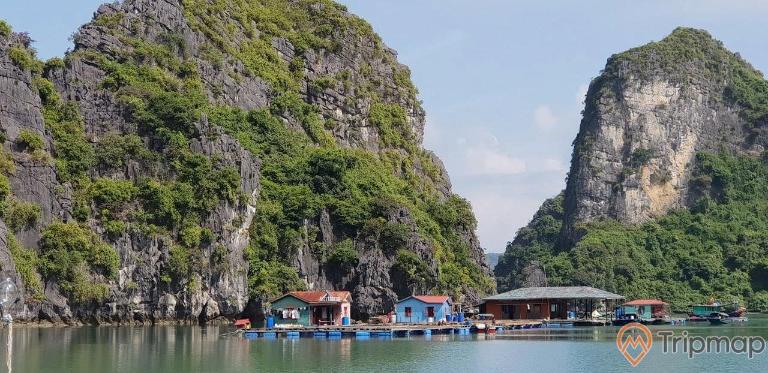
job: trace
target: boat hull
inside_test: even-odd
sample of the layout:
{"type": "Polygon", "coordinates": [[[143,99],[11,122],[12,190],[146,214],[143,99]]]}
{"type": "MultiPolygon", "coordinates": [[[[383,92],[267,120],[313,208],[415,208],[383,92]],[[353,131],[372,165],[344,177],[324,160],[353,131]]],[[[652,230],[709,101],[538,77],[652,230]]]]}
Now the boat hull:
{"type": "Polygon", "coordinates": [[[748,321],[749,320],[745,317],[726,317],[720,318],[715,317],[707,319],[711,325],[724,325],[736,323],[743,323],[748,321]]]}
{"type": "Polygon", "coordinates": [[[637,320],[633,320],[625,319],[627,320],[621,319],[615,319],[617,320],[612,320],[611,324],[614,326],[622,326],[626,325],[630,323],[637,322],[637,320]]]}
{"type": "Polygon", "coordinates": [[[692,322],[707,322],[709,319],[705,317],[697,316],[689,316],[687,320],[687,321],[692,322]]]}

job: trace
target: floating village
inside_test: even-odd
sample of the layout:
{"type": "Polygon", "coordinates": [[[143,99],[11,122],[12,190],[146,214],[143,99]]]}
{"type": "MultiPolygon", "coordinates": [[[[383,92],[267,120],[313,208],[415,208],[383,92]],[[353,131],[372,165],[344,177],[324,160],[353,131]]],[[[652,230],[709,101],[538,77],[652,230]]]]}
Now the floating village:
{"type": "Polygon", "coordinates": [[[705,304],[691,305],[687,316],[674,318],[666,301],[655,299],[639,299],[627,301],[623,296],[599,289],[585,286],[537,287],[521,288],[484,298],[480,304],[469,307],[454,303],[448,295],[412,295],[399,300],[388,314],[364,322],[351,320],[352,295],[347,291],[292,291],[272,300],[259,327],[250,319],[235,320],[236,333],[248,339],[305,338],[389,338],[414,336],[492,334],[528,329],[621,326],[631,323],[650,325],[681,325],[698,322],[720,325],[746,322],[745,309],[737,303],[725,304],[711,300],[705,304]]]}

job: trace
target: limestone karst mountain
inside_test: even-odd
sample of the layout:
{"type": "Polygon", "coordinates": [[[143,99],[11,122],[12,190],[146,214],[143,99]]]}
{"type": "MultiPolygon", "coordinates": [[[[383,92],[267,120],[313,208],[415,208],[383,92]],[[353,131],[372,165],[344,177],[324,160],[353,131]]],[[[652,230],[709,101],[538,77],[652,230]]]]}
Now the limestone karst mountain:
{"type": "Polygon", "coordinates": [[[126,0],[101,6],[92,21],[75,32],[73,49],[63,57],[38,62],[29,36],[0,23],[0,124],[3,138],[0,185],[4,202],[0,227],[0,264],[5,272],[16,275],[25,295],[19,317],[29,321],[117,323],[205,320],[257,313],[263,302],[284,291],[303,288],[352,290],[354,318],[389,311],[397,297],[417,291],[444,291],[469,305],[495,287],[474,231],[476,222],[468,202],[452,193],[449,179],[439,159],[421,146],[425,118],[408,70],[365,22],[330,0],[126,0]]]}
{"type": "Polygon", "coordinates": [[[749,300],[757,307],[768,307],[768,252],[764,243],[767,237],[765,164],[764,160],[768,119],[768,81],[737,54],[731,52],[703,30],[678,28],[664,39],[612,56],[599,76],[593,80],[588,91],[579,132],[573,143],[572,163],[564,193],[544,203],[527,227],[520,230],[495,269],[500,290],[517,287],[526,280],[523,275],[531,265],[544,269],[550,284],[579,284],[597,286],[632,297],[665,297],[681,307],[688,302],[701,302],[713,297],[749,300]]]}

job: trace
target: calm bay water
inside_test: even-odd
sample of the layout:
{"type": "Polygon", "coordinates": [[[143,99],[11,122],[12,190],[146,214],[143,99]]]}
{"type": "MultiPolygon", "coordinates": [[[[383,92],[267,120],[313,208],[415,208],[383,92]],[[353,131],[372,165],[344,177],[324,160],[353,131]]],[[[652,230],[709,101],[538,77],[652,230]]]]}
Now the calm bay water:
{"type": "MultiPolygon", "coordinates": [[[[728,354],[708,354],[689,359],[683,354],[662,354],[660,339],[656,339],[650,353],[634,370],[616,349],[615,336],[618,328],[609,327],[554,329],[538,329],[506,333],[487,338],[483,336],[440,336],[385,340],[321,340],[307,339],[249,340],[239,337],[221,337],[231,328],[186,326],[37,328],[15,326],[13,330],[12,365],[13,372],[240,372],[267,371],[364,371],[385,372],[480,371],[561,372],[583,371],[692,372],[705,371],[728,372],[764,372],[768,370],[768,351],[749,361],[744,355],[728,354]]],[[[706,323],[681,327],[652,327],[653,330],[673,330],[678,335],[684,330],[693,335],[760,336],[768,338],[768,317],[751,315],[749,323],[744,326],[710,326],[706,323]]],[[[6,370],[8,329],[1,329],[0,334],[3,361],[0,371],[6,370]]]]}

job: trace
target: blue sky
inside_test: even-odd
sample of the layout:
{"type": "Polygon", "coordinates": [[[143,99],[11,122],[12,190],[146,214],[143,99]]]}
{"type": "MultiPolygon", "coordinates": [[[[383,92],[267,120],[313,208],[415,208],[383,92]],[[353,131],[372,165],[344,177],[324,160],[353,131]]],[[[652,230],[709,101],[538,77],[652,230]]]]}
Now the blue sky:
{"type": "MultiPolygon", "coordinates": [[[[757,0],[714,1],[710,0],[591,1],[431,0],[343,0],[350,10],[368,20],[388,45],[399,52],[399,60],[409,66],[428,115],[425,144],[442,158],[451,176],[455,191],[471,201],[479,222],[478,232],[483,246],[490,252],[500,252],[521,226],[525,225],[543,200],[556,194],[562,189],[570,160],[571,143],[577,132],[584,94],[589,81],[598,74],[611,54],[661,38],[678,26],[704,28],[764,72],[768,67],[768,2],[757,0]]],[[[72,44],[67,40],[80,24],[87,22],[101,1],[5,0],[0,15],[17,30],[29,31],[42,58],[62,55],[72,44]]]]}

